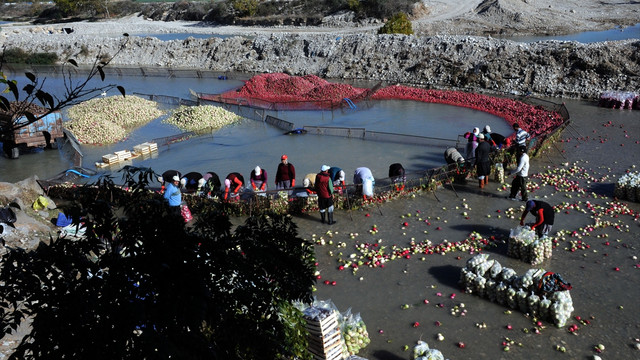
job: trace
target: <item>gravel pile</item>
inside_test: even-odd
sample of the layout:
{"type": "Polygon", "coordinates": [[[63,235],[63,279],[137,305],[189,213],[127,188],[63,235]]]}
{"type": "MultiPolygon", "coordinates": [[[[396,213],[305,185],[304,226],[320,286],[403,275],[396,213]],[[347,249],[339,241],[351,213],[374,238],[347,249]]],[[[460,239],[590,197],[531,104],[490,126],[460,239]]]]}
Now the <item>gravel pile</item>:
{"type": "MultiPolygon", "coordinates": [[[[545,96],[595,99],[605,90],[629,91],[640,88],[640,40],[632,40],[586,44],[576,42],[548,41],[527,44],[485,37],[443,35],[430,37],[395,35],[354,34],[350,35],[273,33],[266,35],[258,35],[251,39],[239,36],[223,39],[218,38],[163,41],[154,38],[132,36],[125,48],[113,61],[110,66],[156,67],[198,69],[225,72],[234,71],[250,73],[284,72],[293,75],[313,74],[324,78],[343,79],[363,79],[477,91],[504,92],[545,96]]],[[[81,30],[68,34],[63,32],[9,31],[5,40],[0,42],[8,48],[16,47],[37,52],[56,52],[61,59],[74,58],[79,64],[90,65],[99,54],[111,56],[117,52],[124,38],[113,35],[83,35],[81,30]]]]}

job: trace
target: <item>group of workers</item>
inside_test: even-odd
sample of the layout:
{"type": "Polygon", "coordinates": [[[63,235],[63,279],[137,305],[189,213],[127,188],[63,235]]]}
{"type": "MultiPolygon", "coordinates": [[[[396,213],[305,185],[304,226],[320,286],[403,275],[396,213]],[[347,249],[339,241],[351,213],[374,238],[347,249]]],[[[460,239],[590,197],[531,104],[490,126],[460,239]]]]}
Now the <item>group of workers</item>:
{"type": "MultiPolygon", "coordinates": [[[[215,172],[211,171],[203,175],[197,172],[190,172],[183,175],[178,170],[167,170],[157,180],[162,184],[161,192],[168,202],[170,206],[178,211],[182,202],[182,190],[204,196],[220,196],[226,201],[239,201],[242,190],[246,185],[244,177],[240,173],[234,172],[227,175],[223,183],[215,172]]],[[[319,174],[312,173],[305,176],[303,183],[303,193],[298,192],[296,196],[318,196],[320,208],[324,223],[325,210],[327,213],[327,224],[334,224],[333,211],[332,196],[335,191],[346,191],[345,171],[338,167],[322,165],[319,174]]],[[[284,190],[291,196],[295,189],[296,181],[295,166],[289,162],[287,155],[282,155],[275,176],[275,190],[284,190]]],[[[375,181],[370,169],[366,167],[359,167],[354,172],[353,181],[364,198],[373,198],[375,181]]],[[[249,179],[250,189],[257,195],[266,196],[268,179],[266,170],[257,166],[251,171],[249,179]]],[[[389,168],[389,176],[397,190],[402,190],[406,179],[404,167],[399,163],[394,163],[389,168]]]]}
{"type": "MultiPolygon", "coordinates": [[[[468,142],[466,148],[466,159],[473,159],[481,189],[487,185],[491,169],[490,152],[499,149],[508,148],[510,153],[516,153],[518,167],[511,172],[514,177],[509,198],[517,201],[516,195],[521,192],[521,200],[526,202],[525,210],[521,217],[521,226],[528,212],[536,215],[536,221],[531,228],[537,230],[539,236],[548,235],[554,220],[552,207],[544,201],[528,200],[527,188],[527,180],[529,165],[529,158],[526,145],[531,136],[516,123],[513,127],[515,134],[515,143],[511,147],[510,140],[499,134],[492,133],[489,125],[485,126],[482,132],[477,127],[464,135],[468,142]]],[[[161,191],[172,209],[179,211],[181,203],[181,189],[201,195],[215,196],[220,194],[222,183],[216,173],[211,171],[203,175],[197,172],[190,172],[184,175],[175,170],[168,170],[158,179],[162,186],[161,191]]],[[[304,196],[317,195],[322,223],[332,224],[336,222],[333,217],[333,192],[346,189],[345,172],[340,167],[322,165],[319,173],[311,173],[306,175],[303,181],[304,196]]],[[[295,166],[289,162],[287,155],[282,155],[276,172],[275,181],[276,190],[285,190],[291,195],[296,183],[295,166]]],[[[232,172],[225,177],[222,196],[225,201],[237,201],[245,184],[245,179],[240,173],[232,172]]],[[[353,182],[359,189],[365,199],[373,197],[374,178],[370,169],[366,167],[359,167],[354,172],[353,182]]],[[[250,173],[250,188],[258,195],[266,195],[268,178],[266,171],[257,165],[250,173]]],[[[395,190],[403,191],[406,178],[404,167],[399,162],[389,165],[389,175],[395,190]]],[[[453,147],[447,149],[444,154],[446,164],[465,164],[465,158],[453,147]]]]}
{"type": "MultiPolygon", "coordinates": [[[[524,225],[524,220],[528,212],[536,216],[536,221],[530,228],[535,229],[540,237],[548,234],[554,222],[553,208],[548,203],[538,200],[528,200],[527,185],[529,166],[529,157],[527,153],[527,143],[531,138],[530,134],[520,127],[518,123],[514,123],[515,139],[512,144],[510,139],[496,133],[492,133],[489,125],[485,126],[482,132],[476,127],[470,132],[465,133],[464,137],[468,140],[465,150],[467,159],[473,159],[473,164],[476,168],[480,188],[482,189],[487,185],[491,169],[491,162],[489,156],[492,151],[504,148],[508,149],[509,153],[516,155],[517,167],[509,173],[514,176],[511,185],[511,190],[508,199],[526,202],[525,210],[521,217],[521,225],[524,225]],[[521,195],[521,199],[516,198],[519,192],[521,195]]],[[[454,146],[445,150],[444,156],[447,164],[465,164],[465,159],[454,146]]]]}

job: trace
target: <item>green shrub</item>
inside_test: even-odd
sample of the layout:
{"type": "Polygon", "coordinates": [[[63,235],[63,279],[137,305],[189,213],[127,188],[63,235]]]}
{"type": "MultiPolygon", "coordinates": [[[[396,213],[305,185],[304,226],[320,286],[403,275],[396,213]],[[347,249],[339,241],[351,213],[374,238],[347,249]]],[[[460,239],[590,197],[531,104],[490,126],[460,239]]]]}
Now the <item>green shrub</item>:
{"type": "Polygon", "coordinates": [[[258,0],[233,0],[232,3],[233,8],[238,12],[240,16],[253,16],[256,14],[259,2],[258,0]]]}
{"type": "Polygon", "coordinates": [[[3,63],[20,64],[27,64],[48,65],[55,64],[58,60],[58,56],[54,53],[30,53],[18,48],[9,48],[4,51],[3,63]]]}
{"type": "Polygon", "coordinates": [[[408,18],[406,14],[401,12],[394,15],[386,22],[384,26],[379,29],[378,34],[401,34],[412,35],[413,33],[412,25],[408,18]]]}

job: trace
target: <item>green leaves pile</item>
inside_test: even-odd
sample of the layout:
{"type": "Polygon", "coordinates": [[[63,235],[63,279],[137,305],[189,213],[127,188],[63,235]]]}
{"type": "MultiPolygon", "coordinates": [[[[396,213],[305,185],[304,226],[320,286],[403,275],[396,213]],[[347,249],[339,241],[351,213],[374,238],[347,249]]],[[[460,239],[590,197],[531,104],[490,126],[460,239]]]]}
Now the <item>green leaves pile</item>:
{"type": "Polygon", "coordinates": [[[183,130],[198,132],[214,130],[221,128],[225,126],[239,121],[241,117],[220,107],[210,105],[192,106],[186,106],[182,105],[167,119],[163,122],[172,124],[183,130]]]}
{"type": "Polygon", "coordinates": [[[70,120],[65,125],[76,137],[80,143],[100,145],[113,143],[123,140],[132,129],[147,123],[163,114],[155,102],[133,96],[111,96],[113,97],[95,98],[69,108],[68,113],[70,120]]]}

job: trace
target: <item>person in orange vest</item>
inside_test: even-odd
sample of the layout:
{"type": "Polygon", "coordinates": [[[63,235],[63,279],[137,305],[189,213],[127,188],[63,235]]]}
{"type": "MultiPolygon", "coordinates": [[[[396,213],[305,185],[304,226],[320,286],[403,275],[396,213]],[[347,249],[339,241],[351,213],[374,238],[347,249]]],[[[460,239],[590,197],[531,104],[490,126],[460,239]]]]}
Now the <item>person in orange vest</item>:
{"type": "Polygon", "coordinates": [[[244,177],[239,173],[235,172],[228,175],[225,180],[225,186],[224,201],[234,199],[236,202],[239,198],[239,192],[241,188],[244,184],[244,177]],[[233,190],[230,189],[233,187],[233,190]]]}

